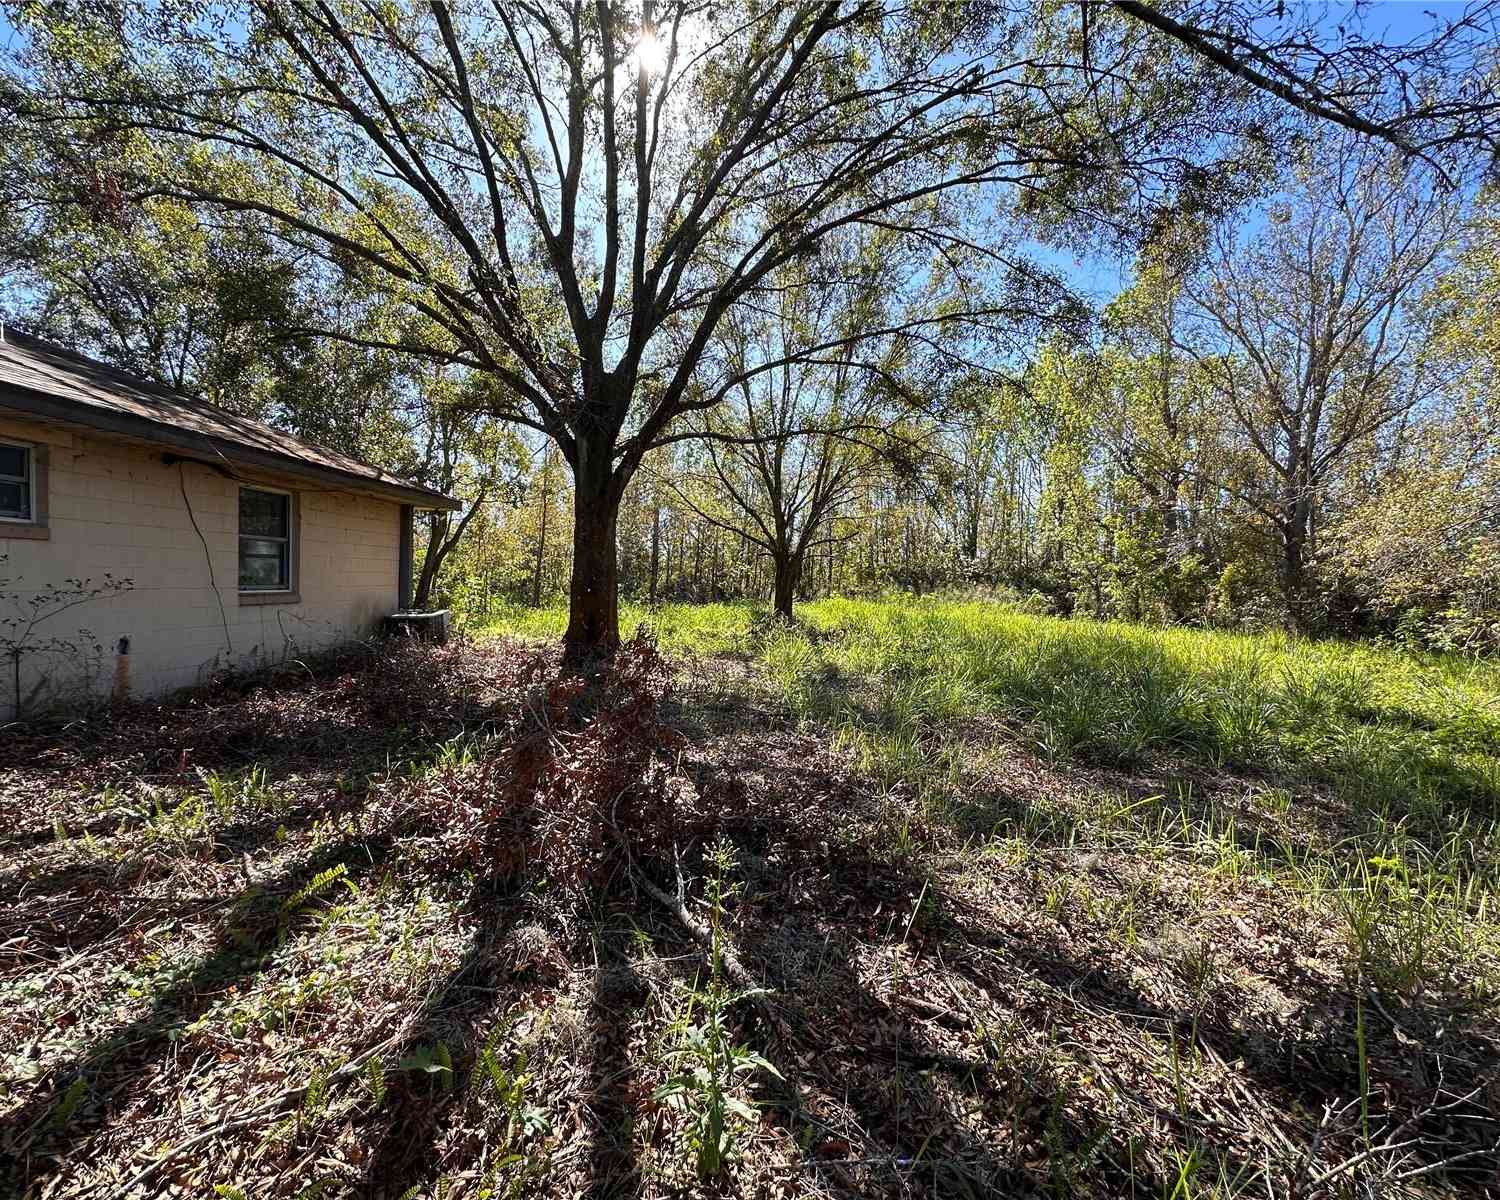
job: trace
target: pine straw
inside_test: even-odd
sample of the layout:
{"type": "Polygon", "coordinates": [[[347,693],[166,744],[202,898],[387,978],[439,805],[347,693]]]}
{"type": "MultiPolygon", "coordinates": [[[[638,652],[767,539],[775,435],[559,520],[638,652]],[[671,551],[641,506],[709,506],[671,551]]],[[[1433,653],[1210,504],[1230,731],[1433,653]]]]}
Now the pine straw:
{"type": "Polygon", "coordinates": [[[1085,775],[1042,764],[995,729],[958,731],[976,755],[961,822],[934,819],[899,790],[883,792],[816,732],[792,729],[742,664],[697,663],[679,700],[654,693],[682,734],[667,736],[654,707],[629,745],[584,736],[598,708],[559,709],[556,663],[521,645],[494,642],[314,664],[288,675],[58,730],[8,735],[0,750],[0,793],[8,797],[0,938],[0,1191],[31,1196],[197,1195],[446,1195],[1172,1195],[1311,1196],[1378,1178],[1395,1194],[1476,1192],[1495,1179],[1500,1108],[1494,1004],[1467,996],[1375,996],[1350,976],[1347,946],[1322,905],[1288,891],[1267,868],[1227,872],[1205,854],[1097,837],[1100,795],[1131,807],[1161,781],[1085,775]],[[685,1165],[683,1116],[652,1096],[667,1076],[672,1022],[705,961],[692,926],[704,844],[721,833],[736,846],[745,890],[727,917],[739,971],[771,990],[763,1005],[741,1004],[741,1032],[783,1075],[754,1083],[761,1119],[740,1129],[726,1179],[699,1185],[685,1165]],[[611,855],[614,810],[595,803],[615,756],[671,800],[672,816],[641,808],[658,826],[611,855]],[[564,811],[589,821],[593,866],[570,875],[515,813],[564,811]],[[474,799],[506,793],[539,733],[552,749],[526,785],[554,806],[503,810],[508,825],[475,821],[474,799]],[[1042,829],[1030,839],[975,837],[980,812],[994,825],[1042,829]],[[1357,1023],[1368,1047],[1367,1121],[1361,1113],[1357,1023]],[[517,1106],[500,1101],[494,1071],[523,1082],[517,1106]],[[674,914],[677,862],[680,848],[688,911],[674,914]],[[526,854],[507,854],[496,830],[529,842],[526,854]]]}

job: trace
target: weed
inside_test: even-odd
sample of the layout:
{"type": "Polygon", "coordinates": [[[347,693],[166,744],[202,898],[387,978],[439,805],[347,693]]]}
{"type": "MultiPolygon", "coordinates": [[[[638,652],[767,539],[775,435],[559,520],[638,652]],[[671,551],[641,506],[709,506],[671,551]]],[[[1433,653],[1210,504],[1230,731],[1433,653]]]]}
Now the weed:
{"type": "Polygon", "coordinates": [[[1352,975],[1379,990],[1407,995],[1448,982],[1468,957],[1467,914],[1462,897],[1456,895],[1429,869],[1412,870],[1401,858],[1387,854],[1356,860],[1342,886],[1335,893],[1335,904],[1345,924],[1350,946],[1352,975]]]}
{"type": "Polygon", "coordinates": [[[439,1091],[446,1092],[452,1089],[454,1076],[451,1053],[443,1041],[439,1040],[431,1046],[420,1045],[413,1048],[399,1060],[395,1069],[399,1071],[409,1071],[429,1076],[439,1091]]]}
{"type": "Polygon", "coordinates": [[[527,1056],[520,1052],[509,1065],[502,1063],[498,1047],[507,1030],[507,1025],[501,1022],[491,1033],[478,1053],[471,1091],[475,1099],[496,1104],[503,1115],[505,1140],[507,1144],[530,1136],[550,1132],[551,1125],[544,1109],[532,1101],[528,1092],[532,1077],[526,1072],[527,1056]]]}
{"type": "Polygon", "coordinates": [[[321,871],[283,902],[279,919],[280,935],[283,939],[291,922],[315,900],[323,897],[341,885],[351,894],[357,894],[358,889],[350,878],[347,864],[339,863],[321,871]]]}
{"type": "Polygon", "coordinates": [[[706,985],[690,990],[670,1032],[675,1045],[667,1055],[676,1072],[655,1091],[655,1098],[684,1113],[688,1121],[687,1143],[700,1179],[717,1179],[735,1150],[736,1120],[747,1122],[755,1118],[752,1106],[734,1092],[740,1082],[763,1072],[781,1078],[775,1067],[762,1056],[733,1041],[729,1024],[733,1006],[756,993],[730,991],[725,979],[721,952],[724,906],[736,889],[730,878],[736,864],[732,849],[721,840],[710,853],[711,870],[706,883],[710,934],[710,975],[706,985]]]}
{"type": "Polygon", "coordinates": [[[199,771],[199,777],[207,794],[209,811],[221,822],[277,811],[281,808],[274,790],[269,784],[264,766],[257,765],[242,774],[223,773],[216,771],[199,771]]]}
{"type": "Polygon", "coordinates": [[[54,1131],[65,1130],[88,1093],[88,1083],[86,1077],[80,1076],[74,1079],[55,1106],[48,1121],[49,1128],[54,1131]]]}

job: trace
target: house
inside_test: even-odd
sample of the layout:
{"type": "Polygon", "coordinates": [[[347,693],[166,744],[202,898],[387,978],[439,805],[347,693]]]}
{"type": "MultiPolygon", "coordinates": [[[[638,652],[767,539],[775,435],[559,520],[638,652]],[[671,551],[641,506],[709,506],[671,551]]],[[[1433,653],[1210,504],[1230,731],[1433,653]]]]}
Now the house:
{"type": "Polygon", "coordinates": [[[7,328],[0,332],[0,722],[48,703],[67,702],[69,689],[149,695],[199,683],[218,669],[277,661],[360,637],[410,601],[413,510],[458,508],[451,498],[346,456],[7,328]],[[26,628],[34,611],[48,612],[71,598],[81,601],[26,628]]]}

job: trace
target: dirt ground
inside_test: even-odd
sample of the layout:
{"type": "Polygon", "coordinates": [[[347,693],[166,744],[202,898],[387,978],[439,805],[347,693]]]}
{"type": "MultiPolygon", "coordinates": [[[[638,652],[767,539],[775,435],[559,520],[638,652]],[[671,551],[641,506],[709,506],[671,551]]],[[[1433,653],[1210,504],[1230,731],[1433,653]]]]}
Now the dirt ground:
{"type": "Polygon", "coordinates": [[[165,704],[0,734],[0,1188],[18,1196],[1090,1196],[1377,1196],[1500,1194],[1500,1035],[1494,995],[1466,974],[1447,987],[1376,988],[1352,956],[1339,898],[1318,891],[1316,861],[1337,849],[1337,815],[1312,791],[1286,802],[1260,781],[1168,764],[1135,774],[1045,761],[1003,722],[931,729],[952,802],[936,810],[899,782],[877,782],[827,730],[791,719],[753,661],[725,655],[678,666],[674,691],[653,697],[653,741],[630,770],[682,809],[651,838],[615,844],[618,810],[600,805],[598,854],[567,877],[557,865],[558,808],[505,807],[493,797],[540,787],[587,795],[588,706],[559,719],[556,662],[535,646],[499,641],[331,660],[165,704]],[[728,1077],[721,1170],[702,1178],[700,1120],[713,1092],[700,1073],[713,969],[700,934],[718,912],[724,950],[763,992],[720,998],[729,1035],[756,1058],[728,1077]],[[719,908],[706,903],[713,847],[728,866],[719,908]],[[691,928],[663,902],[682,887],[691,928]]]}

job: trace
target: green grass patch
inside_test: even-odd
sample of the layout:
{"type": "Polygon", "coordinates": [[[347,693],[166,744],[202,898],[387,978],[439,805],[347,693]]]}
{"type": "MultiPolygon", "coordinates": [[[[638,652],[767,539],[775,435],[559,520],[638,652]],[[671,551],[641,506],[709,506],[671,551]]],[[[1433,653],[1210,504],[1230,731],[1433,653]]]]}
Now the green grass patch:
{"type": "MultiPolygon", "coordinates": [[[[662,604],[653,606],[635,603],[622,603],[620,617],[622,638],[632,638],[642,624],[649,626],[663,651],[675,656],[744,652],[748,648],[750,631],[756,618],[766,612],[766,606],[743,602],[703,604],[662,604]]],[[[472,631],[478,636],[500,634],[535,639],[561,639],[567,626],[567,605],[555,604],[539,608],[509,604],[472,631]]]]}

